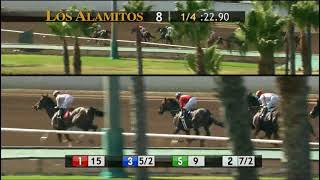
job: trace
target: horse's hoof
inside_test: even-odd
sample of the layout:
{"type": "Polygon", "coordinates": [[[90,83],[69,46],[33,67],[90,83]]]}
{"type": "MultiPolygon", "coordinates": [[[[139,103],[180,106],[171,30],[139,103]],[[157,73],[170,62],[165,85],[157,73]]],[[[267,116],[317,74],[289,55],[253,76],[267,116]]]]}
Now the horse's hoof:
{"type": "Polygon", "coordinates": [[[41,137],[40,138],[40,142],[43,143],[47,141],[48,137],[44,136],[43,136],[41,137]]]}

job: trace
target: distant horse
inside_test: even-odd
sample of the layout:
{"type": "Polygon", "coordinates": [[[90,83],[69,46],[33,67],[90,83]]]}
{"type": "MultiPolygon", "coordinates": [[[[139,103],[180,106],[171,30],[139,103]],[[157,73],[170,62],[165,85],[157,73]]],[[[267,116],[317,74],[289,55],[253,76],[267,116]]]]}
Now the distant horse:
{"type": "MultiPolygon", "coordinates": [[[[196,136],[200,134],[199,129],[201,127],[203,127],[206,132],[207,137],[208,136],[212,135],[211,134],[209,129],[212,123],[213,123],[221,127],[224,127],[223,123],[218,121],[211,116],[212,115],[208,109],[202,108],[201,108],[191,111],[191,115],[192,129],[196,132],[196,136]]],[[[167,111],[170,113],[173,118],[173,123],[175,127],[175,132],[174,130],[173,134],[177,134],[178,133],[182,130],[188,135],[190,135],[190,129],[186,129],[183,125],[182,121],[181,120],[181,114],[179,104],[176,99],[172,98],[164,98],[160,106],[159,113],[160,114],[162,114],[167,111]]],[[[200,140],[200,146],[203,147],[204,145],[204,140],[200,140]]],[[[188,143],[191,143],[191,140],[189,138],[188,143]]]]}
{"type": "MultiPolygon", "coordinates": [[[[110,39],[110,37],[111,31],[107,30],[108,29],[102,30],[103,29],[98,29],[94,31],[93,30],[91,37],[92,38],[97,38],[106,39],[110,39]]],[[[99,40],[96,40],[96,44],[99,44],[99,40]]]]}
{"type": "Polygon", "coordinates": [[[315,118],[319,116],[319,98],[317,102],[317,103],[313,108],[310,113],[310,117],[314,119],[315,118]]]}
{"type": "Polygon", "coordinates": [[[215,44],[220,45],[224,46],[222,45],[224,45],[224,41],[225,41],[222,37],[217,35],[213,30],[211,33],[212,34],[210,34],[208,39],[207,42],[208,47],[210,47],[215,44]]]}
{"type": "Polygon", "coordinates": [[[165,43],[173,44],[172,32],[170,31],[172,31],[172,27],[159,27],[161,28],[157,28],[159,29],[156,31],[160,33],[160,37],[159,40],[161,40],[165,43]]]}
{"type": "Polygon", "coordinates": [[[152,38],[157,38],[153,36],[150,32],[146,30],[142,32],[140,28],[138,27],[134,27],[136,28],[131,29],[131,33],[136,33],[137,31],[140,32],[142,40],[146,42],[150,42],[152,38]]]}
{"type": "MultiPolygon", "coordinates": [[[[85,131],[92,130],[96,131],[98,127],[97,126],[93,124],[94,118],[95,116],[102,117],[103,117],[104,113],[92,107],[87,108],[81,107],[74,109],[71,113],[70,112],[65,112],[70,114],[69,115],[67,119],[63,120],[57,116],[58,109],[54,107],[56,106],[56,105],[54,101],[47,95],[43,96],[43,94],[40,99],[33,107],[37,111],[42,109],[46,110],[47,115],[48,114],[49,118],[52,123],[51,125],[53,129],[60,130],[66,130],[75,127],[85,131]]],[[[68,134],[64,134],[65,138],[71,147],[71,143],[72,139],[69,136],[68,134]]],[[[62,138],[61,134],[57,134],[59,142],[61,143],[62,142],[62,138]]]]}
{"type": "Polygon", "coordinates": [[[247,97],[248,105],[249,109],[250,118],[252,122],[251,125],[252,129],[256,129],[255,130],[254,136],[256,137],[261,130],[265,132],[265,136],[269,139],[271,139],[272,134],[274,139],[278,139],[279,137],[278,132],[279,128],[278,121],[278,114],[277,110],[275,110],[271,112],[264,112],[268,110],[264,108],[261,108],[258,98],[251,93],[249,93],[247,97]],[[264,115],[264,116],[261,115],[265,114],[264,115]]]}

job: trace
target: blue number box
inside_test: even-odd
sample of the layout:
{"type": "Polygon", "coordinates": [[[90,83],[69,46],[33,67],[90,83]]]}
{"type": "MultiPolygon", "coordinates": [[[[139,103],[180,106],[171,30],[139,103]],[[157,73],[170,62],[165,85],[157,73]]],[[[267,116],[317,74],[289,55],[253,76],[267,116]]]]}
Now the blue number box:
{"type": "Polygon", "coordinates": [[[138,167],[138,156],[123,156],[122,161],[122,166],[125,167],[138,167]]]}

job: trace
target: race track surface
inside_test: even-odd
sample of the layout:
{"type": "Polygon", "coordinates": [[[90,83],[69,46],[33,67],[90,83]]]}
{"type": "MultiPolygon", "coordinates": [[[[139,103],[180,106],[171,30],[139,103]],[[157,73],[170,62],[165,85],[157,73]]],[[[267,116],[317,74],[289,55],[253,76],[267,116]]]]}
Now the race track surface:
{"type": "MultiPolygon", "coordinates": [[[[32,107],[39,99],[44,92],[51,92],[38,90],[28,91],[23,90],[19,91],[2,90],[1,95],[1,119],[2,127],[22,128],[43,129],[52,129],[50,126],[48,117],[44,111],[34,111],[32,107]]],[[[172,117],[167,113],[162,116],[158,114],[159,107],[162,100],[168,93],[153,95],[147,93],[146,100],[147,114],[146,118],[147,124],[147,132],[154,133],[158,133],[171,134],[173,131],[172,117]]],[[[4,132],[1,137],[1,146],[37,146],[41,145],[56,146],[62,145],[66,146],[66,144],[59,144],[55,134],[50,134],[47,142],[43,143],[40,142],[40,136],[43,134],[29,133],[26,134],[20,133],[4,132]]],[[[75,106],[83,106],[85,107],[92,106],[97,108],[103,110],[103,96],[102,92],[66,91],[75,96],[75,106]]],[[[221,106],[219,100],[213,97],[204,96],[199,98],[199,107],[205,107],[209,109],[218,120],[222,120],[222,113],[220,109],[221,106]]],[[[125,132],[132,132],[130,126],[131,122],[129,117],[130,111],[129,105],[130,95],[123,95],[121,98],[121,112],[122,122],[121,122],[125,132]]],[[[156,147],[162,146],[166,147],[170,146],[175,147],[187,146],[186,143],[171,144],[169,139],[154,138],[152,139],[148,139],[149,146],[156,147]]],[[[94,139],[94,144],[88,144],[88,137],[83,138],[83,142],[79,144],[74,144],[74,146],[99,146],[101,141],[99,136],[92,136],[94,139]]],[[[210,127],[212,135],[217,136],[227,136],[226,130],[214,125],[210,127]]],[[[206,141],[206,147],[217,147],[228,146],[228,144],[224,142],[214,141],[206,141]]],[[[104,122],[103,118],[96,118],[95,121],[99,128],[108,127],[104,122]]],[[[317,134],[319,134],[319,121],[318,120],[310,120],[317,134]]],[[[133,139],[129,137],[125,139],[125,146],[133,146],[133,139]]],[[[274,147],[273,145],[257,144],[255,145],[259,147],[274,147]]],[[[194,141],[190,146],[199,146],[199,141],[194,141]]],[[[263,136],[262,132],[259,136],[263,136]]],[[[312,107],[311,103],[309,108],[312,107]]]]}

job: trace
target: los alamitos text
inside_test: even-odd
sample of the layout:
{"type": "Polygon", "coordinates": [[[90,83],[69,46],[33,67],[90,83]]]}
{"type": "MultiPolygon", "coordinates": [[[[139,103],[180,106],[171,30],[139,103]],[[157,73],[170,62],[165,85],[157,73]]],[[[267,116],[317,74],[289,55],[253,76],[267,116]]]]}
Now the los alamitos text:
{"type": "Polygon", "coordinates": [[[48,22],[236,22],[240,22],[244,21],[245,13],[240,11],[218,12],[208,11],[193,13],[188,12],[168,11],[161,11],[139,12],[128,12],[120,11],[116,12],[96,11],[80,11],[72,13],[68,11],[64,11],[54,12],[47,9],[45,16],[45,21],[48,22]]]}

